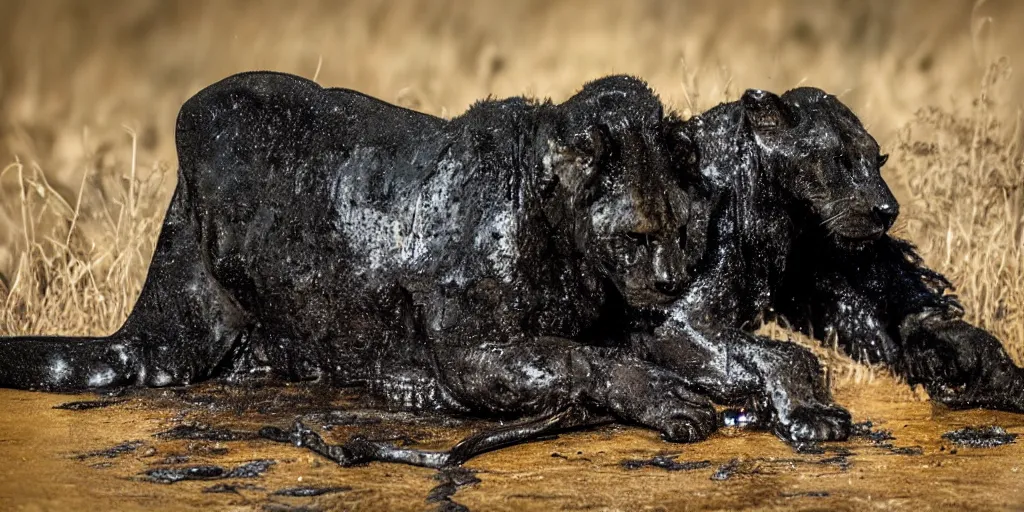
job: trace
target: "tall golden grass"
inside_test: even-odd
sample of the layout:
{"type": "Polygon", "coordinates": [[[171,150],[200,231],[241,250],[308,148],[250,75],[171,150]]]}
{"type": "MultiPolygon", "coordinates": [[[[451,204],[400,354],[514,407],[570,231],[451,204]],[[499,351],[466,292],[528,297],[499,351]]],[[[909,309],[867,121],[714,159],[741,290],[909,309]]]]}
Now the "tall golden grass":
{"type": "Polygon", "coordinates": [[[1024,357],[1024,167],[1021,150],[1021,81],[1009,71],[1024,68],[1023,4],[1012,1],[695,1],[595,2],[404,0],[391,2],[126,0],[122,1],[29,0],[0,2],[0,288],[2,333],[100,334],[115,330],[129,312],[142,283],[174,181],[173,119],[180,104],[203,86],[236,71],[271,68],[310,77],[325,85],[353,88],[402,105],[443,116],[457,115],[478,98],[526,94],[563,100],[586,81],[612,72],[641,75],[682,115],[691,115],[754,86],[781,91],[805,83],[835,92],[859,114],[892,157],[886,173],[904,208],[896,233],[917,242],[928,263],[952,278],[972,320],[997,333],[1019,361],[1024,357]]]}

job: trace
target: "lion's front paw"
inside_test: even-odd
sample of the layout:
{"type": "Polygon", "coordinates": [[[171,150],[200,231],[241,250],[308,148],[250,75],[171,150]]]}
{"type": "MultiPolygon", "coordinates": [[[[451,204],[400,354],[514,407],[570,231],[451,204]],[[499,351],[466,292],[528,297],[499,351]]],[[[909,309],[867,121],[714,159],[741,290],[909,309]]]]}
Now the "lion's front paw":
{"type": "Polygon", "coordinates": [[[653,414],[647,423],[657,429],[665,440],[672,442],[688,443],[706,439],[717,428],[718,422],[717,414],[710,402],[705,397],[692,394],[684,389],[678,388],[665,398],[663,404],[650,410],[653,414]]]}
{"type": "Polygon", "coordinates": [[[619,372],[613,389],[609,394],[609,408],[614,414],[627,421],[648,427],[659,431],[664,439],[673,442],[696,442],[707,438],[718,427],[718,417],[710,400],[706,397],[687,389],[681,380],[667,372],[655,371],[619,372]]]}
{"type": "Polygon", "coordinates": [[[846,440],[850,434],[852,426],[852,419],[850,413],[842,407],[832,404],[805,404],[796,407],[788,413],[784,419],[777,419],[773,430],[777,436],[788,442],[805,442],[838,441],[846,440]]]}

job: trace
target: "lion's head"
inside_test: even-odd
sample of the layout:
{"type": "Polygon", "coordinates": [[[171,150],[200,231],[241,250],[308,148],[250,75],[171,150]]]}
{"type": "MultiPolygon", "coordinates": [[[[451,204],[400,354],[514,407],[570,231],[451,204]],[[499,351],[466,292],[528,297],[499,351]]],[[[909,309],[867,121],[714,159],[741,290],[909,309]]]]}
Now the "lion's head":
{"type": "Polygon", "coordinates": [[[886,233],[895,221],[899,211],[898,203],[879,173],[886,160],[877,143],[853,113],[835,97],[815,88],[803,87],[788,91],[781,96],[761,90],[748,90],[739,102],[756,144],[761,170],[786,199],[816,217],[824,228],[838,237],[850,240],[876,239],[886,233]]]}
{"type": "Polygon", "coordinates": [[[581,92],[559,107],[565,114],[559,135],[549,139],[543,155],[543,166],[547,181],[563,191],[563,196],[551,200],[568,202],[574,213],[575,248],[592,268],[596,268],[614,285],[629,305],[642,306],[667,302],[675,298],[688,282],[691,263],[699,254],[688,254],[685,247],[685,230],[690,214],[689,199],[681,176],[675,172],[671,156],[678,143],[668,129],[660,100],[642,81],[631,77],[612,76],[587,84],[581,92]]]}

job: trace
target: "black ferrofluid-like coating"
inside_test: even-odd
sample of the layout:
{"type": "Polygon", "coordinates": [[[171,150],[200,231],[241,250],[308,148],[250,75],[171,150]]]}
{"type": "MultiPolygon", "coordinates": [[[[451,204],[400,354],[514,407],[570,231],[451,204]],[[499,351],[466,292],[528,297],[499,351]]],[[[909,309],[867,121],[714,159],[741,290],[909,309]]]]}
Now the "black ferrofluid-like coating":
{"type": "Polygon", "coordinates": [[[274,73],[246,73],[218,82],[186,102],[178,118],[179,179],[140,299],[123,327],[109,338],[25,338],[0,340],[1,385],[53,390],[183,385],[218,374],[242,379],[266,374],[293,380],[324,379],[342,386],[359,385],[397,407],[508,418],[541,417],[535,422],[470,444],[473,449],[490,448],[591,422],[606,415],[658,429],[671,441],[693,441],[706,437],[717,425],[711,401],[690,389],[682,377],[629,353],[628,338],[644,308],[675,299],[702,253],[682,236],[690,219],[691,182],[679,170],[685,145],[654,93],[639,79],[617,75],[592,82],[562,105],[519,98],[482,101],[454,120],[443,120],[390,105],[349,90],[325,89],[305,79],[274,73]]]}
{"type": "Polygon", "coordinates": [[[849,437],[851,415],[832,401],[818,362],[806,348],[751,333],[764,319],[781,319],[817,338],[833,337],[858,360],[886,365],[913,384],[923,384],[932,398],[950,406],[1024,410],[1024,375],[990,334],[966,323],[944,277],[924,267],[910,244],[887,235],[899,208],[879,172],[886,158],[853,113],[834,97],[814,88],[796,88],[780,96],[756,89],[685,122],[667,112],[643,81],[622,75],[595,80],[561,105],[518,98],[482,101],[450,121],[396,107],[353,91],[323,88],[305,79],[277,73],[243,73],[209,86],[184,104],[177,120],[179,178],[140,299],[122,328],[106,338],[26,337],[0,339],[0,386],[32,389],[67,390],[183,385],[211,377],[321,379],[339,386],[360,386],[392,407],[527,420],[464,440],[451,454],[410,450],[359,439],[333,447],[305,427],[264,432],[290,442],[307,443],[343,464],[385,460],[441,467],[459,463],[483,451],[611,419],[654,428],[670,441],[700,441],[719,425],[712,401],[749,410],[750,417],[788,441],[812,443],[849,437]]]}
{"type": "Polygon", "coordinates": [[[456,508],[463,507],[450,499],[459,488],[476,484],[482,482],[479,478],[475,476],[475,472],[466,468],[456,467],[443,469],[435,476],[435,480],[439,482],[429,493],[426,501],[432,503],[441,503],[443,507],[456,508]]]}
{"type": "Polygon", "coordinates": [[[160,483],[174,483],[189,480],[204,480],[224,478],[227,471],[222,467],[213,465],[200,465],[177,468],[157,468],[148,470],[144,473],[150,481],[160,483]]]}
{"type": "Polygon", "coordinates": [[[626,469],[633,470],[648,467],[658,468],[670,471],[686,471],[706,468],[711,466],[711,462],[706,460],[702,461],[676,461],[677,456],[660,455],[647,459],[629,459],[621,461],[620,465],[626,469]]]}
{"type": "Polygon", "coordinates": [[[145,444],[142,441],[134,440],[121,443],[110,448],[82,453],[74,456],[74,458],[81,460],[92,458],[115,458],[126,454],[135,452],[145,444]]]}
{"type": "Polygon", "coordinates": [[[161,467],[148,470],[143,473],[150,481],[157,483],[164,483],[168,484],[191,480],[208,480],[238,478],[255,478],[263,474],[277,462],[270,460],[254,460],[230,469],[215,465],[198,465],[182,467],[161,467]]]}
{"type": "Polygon", "coordinates": [[[178,425],[168,430],[156,433],[154,437],[166,440],[197,440],[220,441],[234,441],[252,439],[258,436],[255,433],[231,430],[222,428],[216,428],[203,424],[190,424],[186,425],[178,425]]]}
{"type": "Polygon", "coordinates": [[[307,486],[303,487],[294,487],[281,489],[272,493],[273,495],[295,497],[313,497],[328,494],[346,492],[351,490],[351,487],[338,486],[328,487],[312,487],[307,486]]]}
{"type": "Polygon", "coordinates": [[[941,275],[926,268],[911,244],[886,234],[899,212],[896,201],[879,173],[887,158],[854,114],[832,95],[806,86],[779,95],[750,89],[738,101],[720,105],[678,126],[692,148],[682,173],[698,176],[698,193],[690,196],[691,214],[686,237],[703,240],[704,256],[680,297],[667,306],[651,306],[664,312],[646,331],[633,333],[635,354],[685,377],[694,389],[719,403],[743,406],[783,439],[798,442],[841,440],[851,435],[851,415],[832,401],[819,361],[805,347],[752,334],[765,320],[776,319],[820,340],[831,339],[855,359],[887,366],[912,384],[923,384],[933,398],[952,407],[983,407],[1024,412],[1024,371],[1015,365],[994,336],[961,320],[962,310],[954,298],[944,294],[950,285],[941,275]]]}
{"type": "Polygon", "coordinates": [[[1003,427],[991,425],[990,426],[972,427],[968,427],[944,433],[941,437],[959,446],[977,448],[989,448],[1014,443],[1019,434],[1007,432],[1003,427]]]}
{"type": "Polygon", "coordinates": [[[97,400],[75,401],[63,403],[53,407],[55,409],[78,411],[89,410],[110,407],[124,402],[124,400],[112,399],[114,400],[97,400]]]}

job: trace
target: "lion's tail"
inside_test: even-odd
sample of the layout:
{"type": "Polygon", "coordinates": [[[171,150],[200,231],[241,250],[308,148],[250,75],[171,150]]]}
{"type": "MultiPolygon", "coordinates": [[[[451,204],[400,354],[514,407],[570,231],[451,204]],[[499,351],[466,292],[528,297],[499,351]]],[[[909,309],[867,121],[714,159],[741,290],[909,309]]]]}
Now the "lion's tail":
{"type": "Polygon", "coordinates": [[[146,376],[137,344],[126,342],[121,335],[117,334],[110,337],[100,338],[41,336],[29,336],[0,338],[0,387],[54,391],[70,391],[119,387],[143,383],[146,376]]]}

